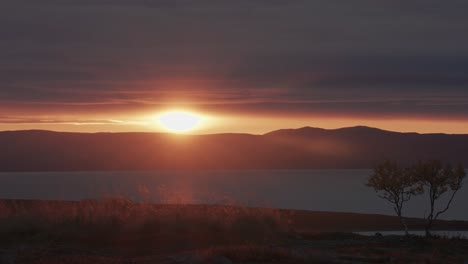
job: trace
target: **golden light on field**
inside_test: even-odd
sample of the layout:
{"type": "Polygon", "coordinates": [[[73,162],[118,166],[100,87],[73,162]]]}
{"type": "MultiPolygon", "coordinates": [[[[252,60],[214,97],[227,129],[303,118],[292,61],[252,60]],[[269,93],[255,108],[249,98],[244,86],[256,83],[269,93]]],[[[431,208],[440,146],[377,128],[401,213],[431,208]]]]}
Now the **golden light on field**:
{"type": "Polygon", "coordinates": [[[173,111],[169,112],[166,112],[162,114],[157,118],[161,126],[168,131],[178,133],[189,132],[193,130],[199,126],[202,120],[201,116],[194,113],[181,111],[173,111]]]}

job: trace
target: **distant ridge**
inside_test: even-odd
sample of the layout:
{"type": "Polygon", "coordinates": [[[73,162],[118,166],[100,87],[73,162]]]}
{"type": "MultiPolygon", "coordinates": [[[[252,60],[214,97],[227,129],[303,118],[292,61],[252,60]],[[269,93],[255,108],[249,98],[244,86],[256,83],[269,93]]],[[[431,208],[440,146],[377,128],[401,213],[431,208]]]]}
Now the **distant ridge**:
{"type": "Polygon", "coordinates": [[[360,169],[369,168],[383,159],[391,159],[406,163],[424,159],[438,159],[462,163],[468,166],[468,135],[400,133],[362,126],[327,130],[321,128],[305,127],[297,129],[281,129],[262,135],[236,134],[186,135],[182,136],[162,133],[73,133],[38,130],[0,132],[0,171],[80,171],[103,170],[147,170],[170,169],[360,169]]]}
{"type": "Polygon", "coordinates": [[[419,134],[415,132],[397,132],[384,130],[382,129],[365,126],[360,126],[348,127],[333,129],[327,129],[307,126],[302,128],[292,129],[282,129],[269,132],[264,135],[296,134],[300,134],[305,135],[315,133],[344,133],[348,132],[357,133],[390,133],[411,134],[419,134]]]}

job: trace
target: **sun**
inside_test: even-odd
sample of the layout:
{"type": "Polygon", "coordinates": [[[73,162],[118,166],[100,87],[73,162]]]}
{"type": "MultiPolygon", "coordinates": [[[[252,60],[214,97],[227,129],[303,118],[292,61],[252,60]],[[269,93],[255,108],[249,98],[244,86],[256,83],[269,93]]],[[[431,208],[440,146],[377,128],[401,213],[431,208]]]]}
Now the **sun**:
{"type": "Polygon", "coordinates": [[[178,111],[170,111],[172,112],[167,112],[160,115],[158,119],[160,124],[167,130],[171,132],[181,133],[190,131],[196,128],[200,124],[202,120],[201,116],[194,113],[178,111]]]}

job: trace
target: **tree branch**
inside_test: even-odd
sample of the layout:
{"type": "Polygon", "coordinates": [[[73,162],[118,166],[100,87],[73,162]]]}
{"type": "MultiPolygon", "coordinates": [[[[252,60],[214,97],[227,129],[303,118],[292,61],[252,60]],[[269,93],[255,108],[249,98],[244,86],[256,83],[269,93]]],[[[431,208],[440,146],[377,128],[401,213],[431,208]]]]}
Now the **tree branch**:
{"type": "Polygon", "coordinates": [[[457,189],[453,191],[452,195],[445,208],[446,209],[440,210],[442,211],[437,212],[434,218],[435,221],[438,217],[440,215],[446,212],[449,208],[455,196],[459,189],[457,189]]]}

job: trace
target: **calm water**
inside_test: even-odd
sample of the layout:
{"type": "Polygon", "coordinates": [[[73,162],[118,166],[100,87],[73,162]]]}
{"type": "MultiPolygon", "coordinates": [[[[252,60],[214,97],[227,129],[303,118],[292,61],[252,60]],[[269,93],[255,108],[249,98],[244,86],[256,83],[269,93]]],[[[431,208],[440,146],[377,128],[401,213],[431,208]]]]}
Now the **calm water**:
{"type": "MultiPolygon", "coordinates": [[[[431,232],[434,236],[435,235],[452,238],[455,237],[463,238],[468,239],[468,231],[433,231],[431,232]]],[[[383,236],[394,235],[402,236],[405,235],[404,231],[373,231],[371,232],[355,232],[355,233],[367,236],[374,236],[376,232],[380,232],[383,236]]],[[[423,231],[417,231],[411,230],[413,231],[408,232],[413,235],[421,236],[425,236],[425,232],[423,231]]]]}
{"type": "MultiPolygon", "coordinates": [[[[393,209],[387,202],[378,198],[373,191],[364,185],[369,174],[369,170],[253,170],[251,171],[167,171],[145,172],[62,172],[14,173],[0,173],[0,198],[43,199],[54,199],[77,200],[88,198],[100,198],[108,196],[123,196],[137,200],[149,200],[154,202],[177,203],[208,203],[237,204],[253,206],[268,206],[281,208],[332,211],[385,214],[393,214],[393,209]]],[[[468,220],[468,186],[458,193],[451,209],[441,218],[446,219],[468,220]]],[[[406,209],[406,215],[420,217],[424,216],[427,202],[422,198],[412,200],[406,209]]]]}

